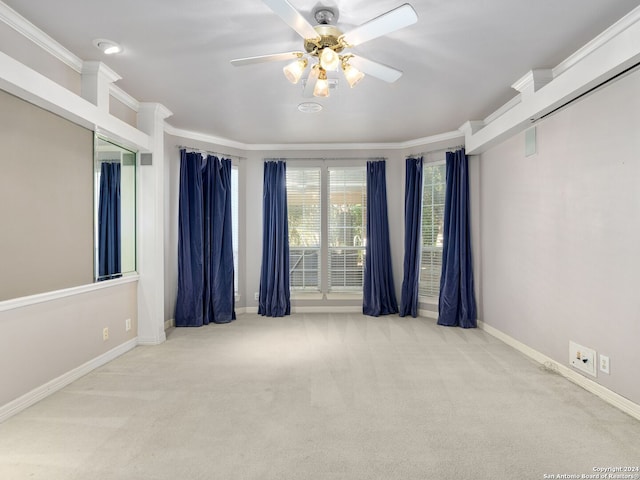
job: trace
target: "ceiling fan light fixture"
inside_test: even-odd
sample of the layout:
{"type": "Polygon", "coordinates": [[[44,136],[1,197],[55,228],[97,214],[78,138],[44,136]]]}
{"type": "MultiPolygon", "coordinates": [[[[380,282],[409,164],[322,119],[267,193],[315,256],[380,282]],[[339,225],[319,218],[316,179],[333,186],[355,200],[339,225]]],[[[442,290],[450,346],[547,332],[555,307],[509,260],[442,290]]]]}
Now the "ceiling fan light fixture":
{"type": "Polygon", "coordinates": [[[329,97],[329,83],[327,78],[326,71],[322,68],[320,68],[318,78],[314,87],[313,94],[316,97],[329,97]]]}
{"type": "Polygon", "coordinates": [[[342,65],[345,78],[349,84],[352,89],[356,84],[357,84],[363,79],[365,75],[360,71],[347,63],[345,63],[342,65]]]}
{"type": "Polygon", "coordinates": [[[295,61],[289,64],[283,68],[284,75],[292,84],[297,84],[305,70],[308,64],[308,60],[303,58],[295,61]]]}
{"type": "Polygon", "coordinates": [[[333,71],[337,70],[340,64],[340,59],[338,54],[331,48],[326,47],[321,50],[320,56],[320,63],[323,69],[327,71],[333,71]]]}

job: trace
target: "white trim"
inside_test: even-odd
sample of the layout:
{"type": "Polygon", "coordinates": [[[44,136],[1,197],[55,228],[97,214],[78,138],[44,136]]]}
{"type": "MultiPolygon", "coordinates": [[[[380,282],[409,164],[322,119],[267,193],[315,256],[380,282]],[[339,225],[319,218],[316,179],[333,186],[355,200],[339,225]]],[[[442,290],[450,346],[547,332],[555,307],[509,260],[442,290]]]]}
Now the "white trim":
{"type": "Polygon", "coordinates": [[[187,139],[245,151],[289,151],[293,150],[316,151],[345,150],[393,150],[414,148],[445,141],[457,140],[464,141],[464,133],[458,130],[402,142],[378,143],[338,143],[316,144],[307,143],[297,144],[250,144],[202,133],[176,128],[165,122],[165,133],[187,139]]]}
{"type": "Polygon", "coordinates": [[[0,407],[0,423],[22,411],[63,388],[85,375],[133,349],[137,346],[137,339],[134,338],[126,342],[93,359],[78,367],[36,388],[16,399],[0,407]]]}
{"type": "Polygon", "coordinates": [[[522,94],[532,93],[538,90],[553,80],[554,77],[552,69],[535,69],[530,71],[510,86],[522,94]]]}
{"type": "Polygon", "coordinates": [[[362,313],[362,305],[342,306],[291,306],[291,313],[362,313]]]}
{"type": "Polygon", "coordinates": [[[330,301],[363,301],[363,291],[357,291],[353,292],[345,291],[342,292],[338,291],[333,291],[326,293],[325,298],[330,301]]]}
{"type": "MultiPolygon", "coordinates": [[[[362,305],[344,306],[306,306],[298,307],[291,305],[291,314],[298,313],[362,313],[362,305]]],[[[258,307],[246,307],[242,313],[253,314],[258,314],[258,307]]],[[[239,313],[240,309],[236,309],[236,313],[239,313]]]]}
{"type": "Polygon", "coordinates": [[[102,62],[100,61],[85,61],[83,64],[81,74],[84,75],[102,75],[108,83],[113,83],[123,78],[119,74],[102,62]]]}
{"type": "Polygon", "coordinates": [[[86,128],[93,130],[98,126],[114,140],[127,139],[129,144],[136,144],[140,150],[150,151],[150,137],[136,128],[117,118],[48,78],[0,51],[0,88],[14,95],[86,128]]]}
{"type": "Polygon", "coordinates": [[[1,1],[0,2],[0,21],[4,22],[26,38],[30,40],[47,52],[80,74],[83,67],[83,61],[37,27],[1,1]]]}
{"type": "Polygon", "coordinates": [[[226,147],[240,149],[247,149],[247,145],[243,143],[203,133],[195,132],[174,127],[167,122],[165,122],[164,132],[167,134],[196,141],[200,141],[226,147]]]}
{"type": "Polygon", "coordinates": [[[640,20],[640,6],[633,10],[596,37],[583,46],[551,70],[554,77],[557,77],[587,57],[596,50],[609,42],[628,28],[640,20]]]}
{"type": "Polygon", "coordinates": [[[164,323],[164,327],[165,331],[171,328],[175,327],[175,319],[171,318],[173,319],[166,320],[164,323]]]}
{"type": "Polygon", "coordinates": [[[492,115],[492,121],[476,132],[466,135],[465,140],[467,155],[477,155],[508,138],[528,128],[533,122],[626,70],[640,61],[640,7],[638,7],[595,39],[552,70],[554,77],[545,87],[521,97],[521,101],[513,105],[498,116],[492,115]]]}
{"type": "Polygon", "coordinates": [[[291,301],[307,301],[312,300],[314,301],[323,300],[323,293],[318,291],[314,292],[296,291],[298,290],[291,289],[290,298],[291,301]]]}
{"type": "Polygon", "coordinates": [[[52,301],[67,297],[103,289],[115,287],[127,283],[137,282],[139,279],[139,274],[130,274],[117,279],[110,280],[48,292],[7,300],[0,302],[0,312],[21,308],[40,303],[52,301]]]}
{"type": "Polygon", "coordinates": [[[166,341],[166,334],[164,330],[156,337],[145,337],[137,336],[137,344],[143,346],[154,346],[162,344],[166,341]]]}
{"type": "Polygon", "coordinates": [[[421,317],[424,317],[438,320],[438,312],[424,309],[419,309],[417,314],[421,317]]]}
{"type": "Polygon", "coordinates": [[[522,343],[499,330],[478,320],[478,327],[498,339],[529,357],[535,361],[556,372],[569,380],[601,398],[610,404],[635,418],[640,420],[640,406],[624,397],[610,390],[594,381],[563,365],[558,363],[549,357],[522,343]]]}
{"type": "Polygon", "coordinates": [[[434,135],[392,144],[387,148],[394,149],[400,149],[420,147],[446,141],[455,141],[464,142],[464,133],[459,130],[452,131],[434,135]]]}
{"type": "MultiPolygon", "coordinates": [[[[488,116],[483,120],[484,126],[492,122],[517,105],[522,102],[522,97],[520,93],[518,94],[499,108],[488,116]]],[[[472,134],[476,132],[471,132],[472,134]]]]}
{"type": "Polygon", "coordinates": [[[126,106],[137,113],[140,108],[140,102],[127,93],[118,86],[114,84],[109,84],[109,92],[111,96],[115,99],[119,101],[126,106]]]}

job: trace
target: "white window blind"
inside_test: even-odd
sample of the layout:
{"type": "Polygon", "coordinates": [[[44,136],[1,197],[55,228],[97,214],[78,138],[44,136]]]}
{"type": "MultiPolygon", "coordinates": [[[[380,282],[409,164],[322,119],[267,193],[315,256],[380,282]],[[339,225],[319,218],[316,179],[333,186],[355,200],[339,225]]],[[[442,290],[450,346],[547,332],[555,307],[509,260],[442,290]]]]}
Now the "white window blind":
{"type": "Polygon", "coordinates": [[[446,181],[446,168],[444,163],[424,164],[423,175],[422,220],[422,239],[421,266],[419,282],[419,297],[439,297],[442,263],[444,210],[446,181]]]}
{"type": "Polygon", "coordinates": [[[328,196],[329,200],[328,221],[328,291],[349,291],[354,290],[361,291],[363,286],[364,259],[366,242],[366,169],[362,167],[347,167],[339,168],[329,167],[328,172],[328,196]]]}
{"type": "Polygon", "coordinates": [[[238,226],[239,228],[238,202],[239,198],[238,187],[238,166],[232,166],[231,173],[231,205],[232,227],[232,241],[234,265],[234,293],[238,295],[238,271],[239,241],[238,226]]]}
{"type": "Polygon", "coordinates": [[[316,167],[306,168],[287,167],[287,202],[288,214],[290,277],[290,287],[295,290],[312,291],[319,291],[321,286],[319,264],[321,241],[321,169],[316,167]]]}

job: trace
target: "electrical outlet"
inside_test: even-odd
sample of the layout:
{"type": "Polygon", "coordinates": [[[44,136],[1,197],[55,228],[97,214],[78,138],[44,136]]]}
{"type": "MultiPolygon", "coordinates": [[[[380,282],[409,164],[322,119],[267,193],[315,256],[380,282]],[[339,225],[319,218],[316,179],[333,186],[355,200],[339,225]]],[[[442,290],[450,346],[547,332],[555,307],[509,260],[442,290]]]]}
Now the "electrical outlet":
{"type": "Polygon", "coordinates": [[[583,346],[570,341],[569,344],[569,361],[570,365],[579,370],[595,377],[597,376],[596,369],[596,352],[592,349],[583,346]]]}
{"type": "Polygon", "coordinates": [[[108,327],[105,327],[103,330],[103,341],[105,341],[109,339],[109,331],[108,327]]]}
{"type": "Polygon", "coordinates": [[[601,372],[608,374],[610,373],[610,362],[609,357],[601,354],[602,355],[599,355],[599,367],[601,372]]]}
{"type": "Polygon", "coordinates": [[[131,329],[131,319],[129,318],[128,317],[125,321],[125,329],[126,331],[130,331],[131,329]]]}
{"type": "Polygon", "coordinates": [[[255,292],[254,295],[254,299],[255,301],[259,301],[259,292],[255,292]]]}

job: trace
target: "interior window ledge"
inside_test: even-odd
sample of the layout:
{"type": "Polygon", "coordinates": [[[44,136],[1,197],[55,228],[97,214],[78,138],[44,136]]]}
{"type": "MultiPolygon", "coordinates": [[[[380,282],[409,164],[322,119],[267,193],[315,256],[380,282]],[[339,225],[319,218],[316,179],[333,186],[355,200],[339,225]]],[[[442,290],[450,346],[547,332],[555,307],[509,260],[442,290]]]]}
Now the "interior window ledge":
{"type": "Polygon", "coordinates": [[[363,296],[362,292],[331,292],[326,294],[326,300],[362,300],[363,296]]]}
{"type": "Polygon", "coordinates": [[[320,292],[302,292],[291,290],[290,295],[291,300],[322,300],[324,295],[320,292]]]}

